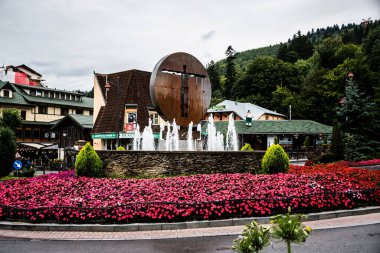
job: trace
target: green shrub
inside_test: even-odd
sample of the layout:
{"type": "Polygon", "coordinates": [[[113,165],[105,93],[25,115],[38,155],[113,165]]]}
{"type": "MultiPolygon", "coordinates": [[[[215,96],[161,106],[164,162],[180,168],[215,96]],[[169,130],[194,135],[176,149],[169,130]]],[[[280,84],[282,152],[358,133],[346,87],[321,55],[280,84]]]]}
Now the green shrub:
{"type": "Polygon", "coordinates": [[[332,153],[325,153],[323,154],[317,158],[315,162],[318,163],[331,163],[335,161],[336,161],[335,155],[332,153]]]}
{"type": "Polygon", "coordinates": [[[13,173],[15,177],[23,177],[21,178],[29,177],[33,177],[35,173],[35,170],[32,168],[26,169],[28,168],[25,168],[21,170],[17,172],[18,171],[14,171],[13,173]]]}
{"type": "Polygon", "coordinates": [[[76,171],[77,175],[81,176],[94,177],[100,177],[102,174],[102,168],[103,166],[102,161],[99,157],[96,152],[93,148],[90,143],[87,143],[80,151],[78,155],[75,163],[76,171]]]}
{"type": "Polygon", "coordinates": [[[0,127],[0,177],[7,176],[12,170],[12,166],[15,159],[16,149],[16,137],[14,133],[10,128],[4,127],[0,127]]]}
{"type": "Polygon", "coordinates": [[[279,144],[279,140],[277,136],[274,138],[274,144],[279,144]]]}
{"type": "Polygon", "coordinates": [[[240,149],[243,151],[254,151],[254,150],[249,143],[245,143],[245,145],[240,149]]]}
{"type": "Polygon", "coordinates": [[[118,150],[125,151],[126,149],[122,146],[120,146],[116,149],[118,150]]]}
{"type": "Polygon", "coordinates": [[[350,134],[346,134],[345,137],[345,150],[344,157],[346,161],[357,161],[365,159],[365,158],[358,150],[359,144],[354,135],[350,134]]]}
{"type": "Polygon", "coordinates": [[[275,144],[275,145],[270,146],[266,152],[262,160],[262,170],[266,173],[272,174],[279,173],[283,173],[288,171],[289,169],[289,158],[285,151],[283,149],[279,144],[275,144]]]}

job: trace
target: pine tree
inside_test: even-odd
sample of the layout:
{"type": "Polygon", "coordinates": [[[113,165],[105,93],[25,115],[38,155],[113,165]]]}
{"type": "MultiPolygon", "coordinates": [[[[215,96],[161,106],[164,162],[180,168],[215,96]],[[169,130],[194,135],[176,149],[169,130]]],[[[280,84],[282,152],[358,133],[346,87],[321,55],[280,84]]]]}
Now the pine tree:
{"type": "Polygon", "coordinates": [[[333,154],[336,160],[343,160],[344,158],[344,147],[343,136],[339,122],[336,120],[334,120],[332,134],[331,147],[331,151],[333,154]]]}
{"type": "Polygon", "coordinates": [[[217,71],[215,62],[213,60],[207,65],[206,69],[207,68],[208,75],[211,83],[212,93],[214,98],[214,96],[215,92],[219,90],[220,86],[219,75],[217,71]]]}
{"type": "Polygon", "coordinates": [[[232,88],[234,85],[236,81],[236,70],[234,61],[236,57],[236,51],[232,48],[231,44],[227,49],[225,53],[226,57],[227,55],[226,62],[226,73],[225,77],[226,77],[224,88],[224,95],[225,99],[231,99],[231,94],[232,88]]]}

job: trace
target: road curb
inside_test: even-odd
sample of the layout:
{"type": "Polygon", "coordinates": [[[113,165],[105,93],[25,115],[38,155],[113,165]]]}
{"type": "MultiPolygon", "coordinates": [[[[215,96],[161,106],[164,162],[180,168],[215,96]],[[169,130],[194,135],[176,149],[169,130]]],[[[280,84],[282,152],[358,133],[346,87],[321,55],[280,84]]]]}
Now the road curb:
{"type": "MultiPolygon", "coordinates": [[[[34,231],[66,231],[99,232],[121,232],[144,231],[167,230],[192,229],[201,228],[221,227],[232,226],[240,226],[248,224],[253,220],[255,220],[260,224],[269,224],[269,217],[250,217],[248,218],[236,218],[220,220],[189,221],[185,222],[165,223],[144,223],[122,224],[65,224],[49,223],[37,224],[22,222],[12,222],[4,221],[0,222],[0,230],[11,230],[34,231]]],[[[329,212],[312,213],[308,214],[308,221],[324,220],[348,216],[354,216],[380,212],[380,206],[375,206],[373,207],[367,207],[347,210],[327,211],[329,212]]]]}

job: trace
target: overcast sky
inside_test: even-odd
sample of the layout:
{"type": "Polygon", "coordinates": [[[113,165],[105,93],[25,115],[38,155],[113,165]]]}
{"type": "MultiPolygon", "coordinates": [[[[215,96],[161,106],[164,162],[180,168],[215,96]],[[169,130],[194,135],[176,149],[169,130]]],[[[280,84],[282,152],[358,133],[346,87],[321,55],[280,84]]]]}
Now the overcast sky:
{"type": "Polygon", "coordinates": [[[25,64],[42,74],[49,87],[71,90],[75,89],[88,90],[93,87],[93,71],[101,73],[110,73],[132,69],[152,71],[155,65],[163,56],[180,51],[190,53],[199,59],[205,65],[212,60],[216,61],[224,58],[224,53],[229,44],[236,50],[242,51],[284,42],[299,30],[304,34],[314,28],[322,28],[336,24],[360,23],[361,19],[370,17],[374,20],[380,18],[380,0],[219,0],[196,0],[192,1],[170,0],[58,0],[0,0],[0,65],[4,61],[6,65],[16,65],[25,64]]]}

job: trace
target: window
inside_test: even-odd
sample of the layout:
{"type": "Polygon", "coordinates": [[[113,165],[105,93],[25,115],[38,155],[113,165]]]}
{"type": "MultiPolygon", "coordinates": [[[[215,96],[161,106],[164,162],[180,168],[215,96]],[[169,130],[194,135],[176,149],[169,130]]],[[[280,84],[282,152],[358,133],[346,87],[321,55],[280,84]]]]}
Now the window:
{"type": "Polygon", "coordinates": [[[42,92],[37,90],[36,92],[36,96],[42,96],[42,92]]]}
{"type": "Polygon", "coordinates": [[[38,106],[38,114],[47,114],[47,107],[45,106],[38,106]]]}
{"type": "Polygon", "coordinates": [[[32,89],[30,91],[30,95],[32,96],[36,96],[36,90],[32,89]]]}
{"type": "Polygon", "coordinates": [[[136,115],[137,117],[136,112],[129,112],[128,115],[128,123],[135,123],[136,121],[136,115]]]}
{"type": "Polygon", "coordinates": [[[75,96],[75,101],[80,101],[80,96],[75,96]]]}
{"type": "Polygon", "coordinates": [[[158,113],[152,113],[151,115],[150,113],[150,118],[152,121],[152,125],[158,125],[158,113]]]}
{"type": "Polygon", "coordinates": [[[22,120],[26,120],[26,111],[22,110],[21,112],[21,116],[22,120]]]}
{"type": "Polygon", "coordinates": [[[50,98],[54,98],[54,92],[50,92],[50,98]]]}
{"type": "Polygon", "coordinates": [[[83,109],[76,109],[76,114],[83,114],[83,109]]]}
{"type": "Polygon", "coordinates": [[[69,113],[69,109],[67,108],[61,108],[61,115],[68,115],[69,113]]]}
{"type": "Polygon", "coordinates": [[[49,92],[47,91],[44,92],[44,97],[49,97],[49,92]]]}
{"type": "Polygon", "coordinates": [[[93,115],[93,110],[90,110],[89,113],[89,115],[93,115]]]}
{"type": "Polygon", "coordinates": [[[3,97],[12,97],[10,95],[10,91],[8,90],[3,90],[3,97]]]}

